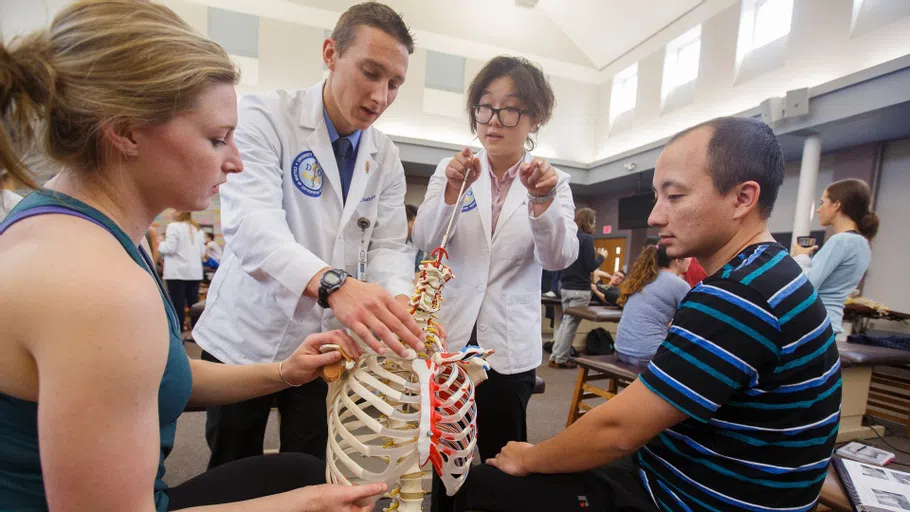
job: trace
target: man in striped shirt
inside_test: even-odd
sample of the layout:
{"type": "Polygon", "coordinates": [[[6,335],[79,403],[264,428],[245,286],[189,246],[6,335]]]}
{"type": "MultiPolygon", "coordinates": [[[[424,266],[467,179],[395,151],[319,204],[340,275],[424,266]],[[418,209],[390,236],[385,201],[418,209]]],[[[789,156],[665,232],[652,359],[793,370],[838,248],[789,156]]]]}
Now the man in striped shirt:
{"type": "Polygon", "coordinates": [[[747,118],[718,118],[674,136],[658,159],[653,184],[657,201],[649,219],[671,257],[697,257],[710,275],[682,301],[665,341],[640,378],[611,400],[589,412],[559,435],[538,445],[511,442],[487,465],[474,468],[463,490],[462,503],[468,510],[714,511],[807,512],[814,507],[836,439],[841,399],[840,365],[833,332],[822,303],[797,264],[771,236],[766,224],[784,176],[784,161],[777,139],[766,124],[747,118]]]}

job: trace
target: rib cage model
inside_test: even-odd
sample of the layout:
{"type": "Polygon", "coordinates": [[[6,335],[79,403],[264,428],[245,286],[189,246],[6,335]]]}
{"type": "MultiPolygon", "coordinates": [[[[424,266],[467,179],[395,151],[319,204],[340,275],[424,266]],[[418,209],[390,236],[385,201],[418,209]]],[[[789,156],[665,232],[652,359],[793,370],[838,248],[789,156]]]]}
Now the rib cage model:
{"type": "Polygon", "coordinates": [[[440,309],[441,289],[453,276],[450,268],[441,262],[446,250],[440,248],[433,252],[435,258],[423,261],[410,305],[410,313],[425,332],[424,351],[417,353],[409,349],[409,357],[402,358],[391,352],[386,355],[378,355],[368,349],[357,361],[346,358],[323,373],[330,384],[327,403],[328,417],[327,480],[333,483],[353,484],[372,482],[387,482],[393,502],[385,511],[420,512],[424,494],[422,483],[425,473],[419,469],[429,461],[451,496],[460,488],[469,471],[476,442],[476,405],[474,399],[474,386],[485,380],[489,366],[485,359],[491,352],[471,345],[455,353],[445,353],[435,314],[440,309]]]}

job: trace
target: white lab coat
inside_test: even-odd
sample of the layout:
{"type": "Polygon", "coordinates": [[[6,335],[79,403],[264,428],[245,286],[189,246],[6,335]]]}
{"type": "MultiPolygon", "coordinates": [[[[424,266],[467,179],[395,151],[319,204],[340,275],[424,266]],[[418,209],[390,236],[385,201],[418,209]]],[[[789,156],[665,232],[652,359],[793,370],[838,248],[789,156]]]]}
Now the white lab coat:
{"type": "Polygon", "coordinates": [[[201,281],[203,276],[202,265],[202,260],[205,250],[205,242],[204,233],[187,222],[173,222],[167,225],[164,240],[159,243],[158,250],[163,258],[163,280],[178,280],[201,281]]]}
{"type": "MultiPolygon", "coordinates": [[[[542,356],[540,305],[542,269],[559,270],[566,268],[576,259],[578,251],[577,227],[574,221],[574,202],[569,185],[570,175],[558,170],[557,195],[542,216],[533,218],[529,209],[526,189],[517,175],[511,186],[492,237],[492,189],[488,158],[482,151],[478,156],[483,166],[480,177],[471,187],[458,211],[452,234],[446,248],[454,277],[445,287],[439,318],[448,333],[448,348],[453,351],[466,346],[476,322],[478,345],[496,351],[488,360],[496,371],[503,374],[515,374],[538,367],[542,356]]],[[[451,159],[444,159],[438,166],[430,182],[413,227],[412,237],[418,247],[428,252],[439,246],[455,205],[447,206],[443,197],[446,185],[445,169],[451,159]]],[[[526,152],[524,162],[533,158],[526,152]]]]}
{"type": "Polygon", "coordinates": [[[308,335],[340,324],[312,298],[303,296],[306,285],[324,267],[342,268],[355,277],[362,237],[367,247],[367,281],[378,283],[393,295],[412,293],[414,249],[406,246],[407,226],[404,202],[406,183],[397,148],[387,136],[372,127],[362,133],[347,201],[343,204],[340,177],[323,114],[322,81],[307,90],[279,90],[243,98],[239,105],[239,122],[235,135],[245,166],[243,173],[231,175],[221,189],[222,226],[226,242],[224,256],[210,288],[205,310],[193,332],[195,342],[222,362],[236,364],[277,361],[288,357],[308,335]],[[371,223],[364,233],[357,224],[362,217],[371,223]]]}

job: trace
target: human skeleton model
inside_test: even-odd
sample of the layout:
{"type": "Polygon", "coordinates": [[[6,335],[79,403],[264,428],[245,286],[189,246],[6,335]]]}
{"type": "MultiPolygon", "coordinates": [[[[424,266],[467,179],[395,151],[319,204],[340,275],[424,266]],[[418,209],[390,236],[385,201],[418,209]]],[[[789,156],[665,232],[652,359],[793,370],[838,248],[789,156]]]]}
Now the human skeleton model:
{"type": "Polygon", "coordinates": [[[353,484],[385,481],[391,490],[392,504],[385,511],[420,512],[424,493],[422,483],[424,473],[420,468],[430,462],[451,496],[458,490],[466,478],[472,462],[477,432],[474,386],[486,379],[486,372],[490,367],[485,358],[492,353],[471,345],[455,353],[447,353],[440,338],[436,314],[440,310],[441,288],[453,275],[450,268],[442,263],[445,248],[441,247],[432,253],[436,257],[422,262],[417,283],[409,304],[411,314],[426,334],[423,352],[415,353],[411,348],[407,357],[403,358],[393,353],[378,355],[368,349],[357,361],[348,356],[324,371],[324,378],[330,382],[327,405],[328,413],[327,480],[333,483],[353,484]]]}

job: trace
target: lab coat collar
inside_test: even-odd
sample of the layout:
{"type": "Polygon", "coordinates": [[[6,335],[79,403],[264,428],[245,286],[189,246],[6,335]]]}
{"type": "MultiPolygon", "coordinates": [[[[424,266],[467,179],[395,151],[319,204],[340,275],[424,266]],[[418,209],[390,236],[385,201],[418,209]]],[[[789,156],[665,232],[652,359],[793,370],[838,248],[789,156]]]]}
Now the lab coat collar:
{"type": "MultiPolygon", "coordinates": [[[[324,105],[323,107],[323,116],[329,136],[330,142],[334,145],[337,140],[341,138],[340,134],[337,131],[324,105]]],[[[358,150],[358,146],[362,132],[361,130],[356,130],[346,137],[351,141],[355,156],[358,150]]]]}
{"type": "Polygon", "coordinates": [[[318,129],[321,124],[324,124],[324,105],[322,97],[322,92],[325,81],[323,80],[310,87],[305,93],[303,103],[303,107],[300,113],[299,123],[302,127],[310,129],[318,129]]]}

